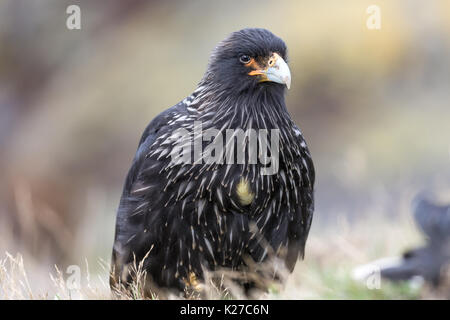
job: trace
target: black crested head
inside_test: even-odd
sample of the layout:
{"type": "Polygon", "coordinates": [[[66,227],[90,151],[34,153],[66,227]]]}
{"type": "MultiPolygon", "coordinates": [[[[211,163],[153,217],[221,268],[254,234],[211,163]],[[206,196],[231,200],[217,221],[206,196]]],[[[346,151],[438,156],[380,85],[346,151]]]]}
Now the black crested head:
{"type": "Polygon", "coordinates": [[[219,44],[214,50],[211,56],[207,71],[200,85],[204,85],[213,87],[217,90],[223,89],[229,92],[241,93],[245,91],[252,91],[266,89],[284,92],[284,88],[289,87],[291,78],[289,69],[286,63],[287,57],[287,50],[284,41],[266,29],[254,28],[247,28],[233,33],[219,44]]]}

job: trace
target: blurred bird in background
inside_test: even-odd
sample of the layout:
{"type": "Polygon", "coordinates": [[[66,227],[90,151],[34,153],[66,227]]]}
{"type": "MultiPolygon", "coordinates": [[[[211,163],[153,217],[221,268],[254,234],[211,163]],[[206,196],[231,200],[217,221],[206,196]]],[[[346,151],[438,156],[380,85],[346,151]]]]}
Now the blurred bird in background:
{"type": "Polygon", "coordinates": [[[408,280],[419,279],[431,285],[432,289],[442,292],[450,299],[450,209],[450,205],[437,204],[431,195],[420,193],[414,200],[412,206],[413,215],[416,223],[427,240],[423,246],[406,251],[400,259],[383,259],[379,261],[375,261],[371,265],[378,265],[380,270],[381,277],[394,281],[404,281],[408,280]]]}
{"type": "MultiPolygon", "coordinates": [[[[117,215],[116,232],[112,258],[111,287],[116,288],[121,284],[127,287],[134,278],[132,269],[133,263],[140,265],[147,274],[145,285],[150,296],[151,291],[167,288],[185,292],[198,287],[205,279],[205,271],[230,270],[242,274],[238,282],[247,292],[257,284],[250,276],[255,270],[255,265],[269,260],[273,257],[284,262],[284,268],[292,272],[299,256],[303,257],[314,209],[313,191],[315,174],[310,153],[301,132],[290,117],[285,104],[285,88],[290,86],[291,76],[286,61],[286,45],[281,39],[265,29],[244,29],[233,33],[215,48],[204,76],[193,94],[155,118],[145,130],[126,180],[117,215]],[[279,169],[272,175],[262,175],[263,164],[250,162],[249,140],[235,146],[234,155],[242,151],[245,156],[244,163],[206,163],[202,161],[192,164],[173,164],[170,157],[178,140],[170,139],[173,132],[182,127],[192,133],[194,121],[201,121],[203,129],[216,128],[220,134],[229,129],[279,130],[279,169]]],[[[190,136],[182,138],[182,142],[190,143],[190,136]]]]}

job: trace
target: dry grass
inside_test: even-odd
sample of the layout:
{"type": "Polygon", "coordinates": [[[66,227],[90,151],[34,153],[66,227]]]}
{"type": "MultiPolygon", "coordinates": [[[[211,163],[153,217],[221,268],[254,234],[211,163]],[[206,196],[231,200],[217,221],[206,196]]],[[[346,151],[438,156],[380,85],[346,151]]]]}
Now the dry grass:
{"type": "MultiPolygon", "coordinates": [[[[269,291],[264,293],[258,292],[255,297],[262,299],[412,299],[441,297],[439,294],[426,288],[406,283],[394,284],[382,280],[380,289],[369,289],[365,283],[352,279],[352,270],[357,266],[385,256],[399,255],[404,249],[421,243],[421,239],[412,222],[406,217],[392,223],[380,220],[367,221],[349,225],[344,219],[336,226],[313,231],[308,243],[306,257],[303,262],[299,262],[293,274],[289,275],[284,287],[267,284],[269,291]]],[[[117,289],[111,294],[108,283],[109,265],[103,261],[98,261],[102,271],[91,276],[87,262],[82,271],[80,283],[74,283],[71,276],[57,268],[49,272],[47,282],[37,290],[33,287],[33,279],[37,274],[28,273],[23,259],[20,255],[14,256],[6,253],[0,261],[0,299],[143,299],[146,295],[142,284],[147,277],[142,268],[142,263],[135,263],[133,267],[134,281],[128,291],[117,289]]],[[[201,294],[188,294],[188,298],[229,299],[246,298],[242,291],[230,281],[236,274],[207,274],[205,283],[201,284],[201,294]]],[[[155,299],[163,298],[176,299],[181,298],[172,294],[159,295],[155,292],[151,297],[155,299]]]]}

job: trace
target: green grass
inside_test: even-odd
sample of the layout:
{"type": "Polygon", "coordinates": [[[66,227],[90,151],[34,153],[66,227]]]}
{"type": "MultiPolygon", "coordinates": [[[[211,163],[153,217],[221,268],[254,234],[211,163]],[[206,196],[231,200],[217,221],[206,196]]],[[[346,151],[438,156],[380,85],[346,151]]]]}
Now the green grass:
{"type": "Polygon", "coordinates": [[[312,270],[313,276],[317,277],[317,282],[321,282],[323,287],[328,288],[328,290],[323,290],[320,294],[320,299],[361,299],[365,300],[380,299],[418,299],[420,296],[420,290],[407,283],[402,283],[394,284],[381,279],[379,288],[369,288],[364,281],[362,282],[352,279],[350,275],[352,270],[345,268],[336,270],[331,268],[318,268],[312,270]]]}

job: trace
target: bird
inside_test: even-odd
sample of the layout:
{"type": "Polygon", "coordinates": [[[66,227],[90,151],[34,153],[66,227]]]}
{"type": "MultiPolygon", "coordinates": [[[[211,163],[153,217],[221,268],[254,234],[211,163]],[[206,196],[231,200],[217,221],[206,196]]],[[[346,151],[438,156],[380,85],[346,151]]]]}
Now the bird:
{"type": "Polygon", "coordinates": [[[375,268],[380,277],[393,282],[406,281],[418,284],[425,284],[433,291],[450,297],[450,209],[450,205],[437,202],[432,192],[421,192],[412,200],[411,211],[415,222],[425,239],[425,243],[420,246],[406,250],[403,253],[400,257],[387,258],[383,258],[366,265],[357,268],[354,273],[355,279],[363,279],[373,274],[375,268]]]}
{"type": "Polygon", "coordinates": [[[412,208],[414,219],[426,239],[425,245],[405,251],[399,263],[395,265],[386,267],[381,269],[381,276],[387,279],[395,281],[404,280],[409,280],[415,277],[418,277],[435,287],[439,287],[444,281],[446,268],[450,267],[450,205],[439,204],[429,198],[431,197],[422,191],[413,201],[412,208]]]}
{"type": "MultiPolygon", "coordinates": [[[[264,28],[246,28],[232,33],[213,49],[205,73],[192,94],[154,118],[145,129],[125,181],[117,213],[111,266],[110,287],[117,288],[119,284],[126,289],[134,279],[132,267],[138,265],[146,272],[145,292],[174,292],[182,294],[190,290],[201,290],[198,285],[205,281],[206,272],[221,270],[244,273],[275,258],[283,263],[282,267],[292,273],[298,259],[303,258],[314,211],[314,194],[315,170],[311,154],[301,131],[290,116],[285,103],[285,94],[291,83],[291,74],[287,62],[287,47],[283,40],[264,28]],[[202,136],[195,135],[196,127],[201,127],[202,136]],[[269,150],[261,157],[262,145],[269,150]],[[244,132],[244,138],[237,139],[244,132]]],[[[242,280],[238,285],[247,289],[253,287],[252,281],[242,280]]]]}

